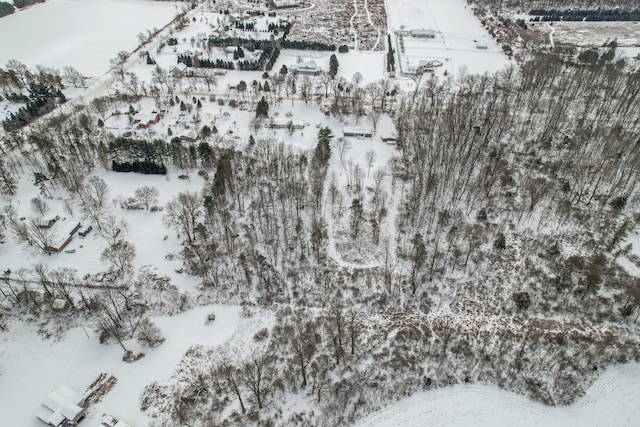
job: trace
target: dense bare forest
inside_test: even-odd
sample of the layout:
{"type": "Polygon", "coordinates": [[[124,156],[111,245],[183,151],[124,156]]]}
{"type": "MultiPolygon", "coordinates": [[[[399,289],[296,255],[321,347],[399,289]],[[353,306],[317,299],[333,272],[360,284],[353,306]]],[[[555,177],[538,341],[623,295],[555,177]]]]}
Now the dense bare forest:
{"type": "Polygon", "coordinates": [[[638,8],[637,2],[630,0],[474,0],[473,3],[483,7],[490,7],[499,10],[503,10],[514,9],[526,12],[532,9],[540,8],[551,9],[603,9],[605,10],[618,8],[626,10],[633,10],[638,8]]]}

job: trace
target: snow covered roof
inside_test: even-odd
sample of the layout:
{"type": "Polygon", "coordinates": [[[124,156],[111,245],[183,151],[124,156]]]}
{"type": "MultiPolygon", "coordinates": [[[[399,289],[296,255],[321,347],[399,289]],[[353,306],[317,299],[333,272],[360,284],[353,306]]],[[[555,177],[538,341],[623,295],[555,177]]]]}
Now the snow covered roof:
{"type": "Polygon", "coordinates": [[[174,71],[178,71],[182,72],[186,71],[187,67],[185,63],[180,62],[171,70],[174,71]]]}
{"type": "Polygon", "coordinates": [[[296,6],[300,3],[299,2],[298,0],[273,0],[274,6],[277,7],[287,7],[296,6]]]}
{"type": "Polygon", "coordinates": [[[60,233],[62,238],[65,238],[73,234],[81,227],[81,223],[72,221],[65,221],[65,223],[62,229],[62,232],[60,233]]]}
{"type": "Polygon", "coordinates": [[[316,61],[310,60],[312,61],[303,61],[296,64],[292,64],[289,68],[294,71],[299,71],[314,72],[320,70],[315,62],[316,61]]]}
{"type": "Polygon", "coordinates": [[[157,119],[158,115],[158,113],[138,113],[134,115],[133,119],[135,122],[148,123],[153,121],[157,119]]]}
{"type": "Polygon", "coordinates": [[[53,426],[57,426],[66,419],[76,421],[81,418],[84,413],[84,409],[79,405],[84,405],[85,397],[79,393],[66,386],[61,386],[48,394],[42,402],[42,406],[47,409],[40,408],[40,412],[36,416],[46,423],[53,426]]]}
{"type": "Polygon", "coordinates": [[[343,132],[344,136],[371,136],[373,133],[372,129],[367,127],[344,127],[343,132]]]}
{"type": "Polygon", "coordinates": [[[435,36],[435,32],[434,30],[426,29],[411,29],[410,32],[411,36],[415,37],[430,38],[434,38],[435,36]]]}

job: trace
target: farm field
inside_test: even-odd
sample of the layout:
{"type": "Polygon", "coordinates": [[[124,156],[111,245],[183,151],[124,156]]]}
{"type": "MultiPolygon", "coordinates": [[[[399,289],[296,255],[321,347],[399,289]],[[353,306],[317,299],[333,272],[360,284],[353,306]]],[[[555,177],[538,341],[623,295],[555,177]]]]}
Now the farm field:
{"type": "Polygon", "coordinates": [[[513,426],[528,427],[537,426],[560,427],[607,426],[630,427],[636,425],[640,410],[640,390],[637,385],[640,380],[640,363],[631,363],[623,365],[611,367],[589,388],[584,396],[574,404],[566,407],[549,407],[489,385],[457,385],[433,391],[423,392],[402,400],[356,424],[355,427],[402,427],[437,426],[458,427],[470,426],[505,427],[513,426]]]}
{"type": "Polygon", "coordinates": [[[454,75],[461,71],[472,74],[496,71],[511,63],[495,42],[481,25],[463,0],[420,0],[416,1],[404,0],[385,0],[388,13],[388,26],[391,33],[403,30],[406,31],[422,29],[435,31],[435,38],[431,39],[409,37],[405,37],[405,52],[400,48],[397,36],[395,49],[400,57],[400,62],[403,72],[416,67],[421,61],[438,60],[445,64],[435,70],[438,75],[442,75],[446,69],[448,75],[454,75]],[[486,49],[480,50],[476,47],[478,43],[486,44],[486,49]]]}
{"type": "Polygon", "coordinates": [[[122,50],[131,51],[138,45],[137,34],[166,25],[185,4],[180,3],[146,0],[50,0],[3,18],[0,24],[0,38],[4,41],[0,50],[0,63],[3,67],[9,59],[16,59],[31,67],[38,65],[60,68],[67,66],[73,66],[85,75],[95,77],[103,74],[109,70],[109,60],[122,50]]]}
{"type": "Polygon", "coordinates": [[[552,34],[553,39],[555,44],[567,44],[579,46],[601,46],[615,40],[619,47],[636,47],[640,46],[640,23],[632,22],[553,22],[553,26],[548,23],[529,23],[529,31],[539,32],[547,35],[552,34]]]}

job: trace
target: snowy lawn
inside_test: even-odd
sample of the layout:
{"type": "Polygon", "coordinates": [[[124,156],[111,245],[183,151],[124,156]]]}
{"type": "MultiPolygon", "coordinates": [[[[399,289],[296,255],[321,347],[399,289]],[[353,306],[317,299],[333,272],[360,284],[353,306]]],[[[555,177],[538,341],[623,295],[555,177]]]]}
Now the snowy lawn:
{"type": "Polygon", "coordinates": [[[602,375],[587,391],[585,395],[573,405],[566,407],[550,407],[489,385],[457,385],[432,391],[423,392],[402,400],[356,424],[357,427],[373,427],[464,426],[487,426],[498,427],[516,426],[525,427],[532,426],[563,427],[613,426],[620,427],[637,425],[640,414],[640,363],[631,363],[608,368],[602,375]]]}
{"type": "Polygon", "coordinates": [[[9,59],[16,59],[31,67],[38,65],[61,68],[70,65],[87,75],[94,76],[104,74],[109,69],[109,60],[122,50],[132,51],[138,44],[137,35],[155,27],[160,28],[167,24],[176,14],[177,10],[182,7],[181,3],[146,0],[49,0],[42,4],[37,5],[3,18],[0,27],[0,39],[4,41],[0,50],[0,66],[4,66],[9,59]]]}
{"type": "MultiPolygon", "coordinates": [[[[134,243],[136,250],[134,265],[135,271],[144,266],[152,266],[155,273],[171,277],[174,284],[182,291],[191,291],[197,282],[196,278],[175,272],[182,267],[182,262],[177,256],[171,261],[164,259],[167,254],[177,254],[182,248],[181,244],[182,240],[177,238],[175,231],[166,229],[162,220],[163,212],[152,212],[145,210],[126,210],[110,204],[117,219],[123,219],[126,225],[121,235],[124,240],[134,243]]],[[[66,249],[76,253],[63,253],[48,255],[41,253],[34,254],[16,242],[13,233],[7,229],[7,241],[0,246],[0,267],[3,271],[9,268],[14,272],[21,268],[31,269],[36,263],[41,263],[52,269],[66,267],[77,270],[80,277],[88,273],[94,274],[107,269],[107,265],[102,262],[100,257],[107,244],[98,234],[94,223],[94,230],[83,240],[77,234],[66,249]]],[[[98,168],[94,174],[103,178],[109,187],[109,200],[132,197],[136,188],[146,185],[157,187],[159,191],[158,205],[163,206],[178,193],[189,190],[199,192],[204,180],[191,170],[189,180],[178,179],[178,175],[184,172],[171,168],[166,176],[111,172],[98,168]]],[[[73,204],[73,216],[66,213],[63,207],[63,198],[69,198],[66,192],[53,190],[54,199],[45,199],[51,209],[49,216],[58,214],[62,220],[51,228],[56,232],[63,233],[69,223],[80,222],[83,230],[91,223],[83,219],[83,215],[78,204],[73,204]]],[[[38,189],[33,184],[33,178],[25,176],[20,182],[18,193],[22,196],[13,204],[19,217],[29,218],[35,216],[30,208],[30,200],[38,195],[38,189]]]]}
{"type": "MultiPolygon", "coordinates": [[[[117,384],[103,399],[88,410],[87,418],[80,425],[97,426],[102,413],[109,413],[135,426],[144,426],[150,419],[140,411],[139,397],[145,385],[155,380],[167,379],[190,345],[218,346],[232,336],[240,320],[239,307],[215,306],[203,306],[172,317],[159,317],[153,319],[167,340],[155,349],[143,348],[146,356],[131,364],[122,361],[123,351],[118,344],[100,345],[98,338],[89,325],[80,325],[68,331],[60,341],[44,340],[37,334],[37,325],[25,325],[19,322],[9,323],[9,331],[0,335],[0,399],[3,403],[3,426],[40,427],[44,425],[34,416],[41,401],[51,390],[61,385],[67,385],[79,391],[84,389],[102,372],[113,375],[117,378],[117,384]],[[215,313],[217,320],[206,326],[206,317],[211,312],[215,313]]],[[[128,343],[134,348],[137,343],[128,343]]]]}

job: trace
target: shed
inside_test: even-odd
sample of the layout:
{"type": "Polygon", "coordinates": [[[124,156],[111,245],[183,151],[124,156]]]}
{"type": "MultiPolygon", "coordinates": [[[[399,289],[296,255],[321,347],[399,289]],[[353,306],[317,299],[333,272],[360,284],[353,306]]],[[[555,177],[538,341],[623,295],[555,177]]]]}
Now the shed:
{"type": "Polygon", "coordinates": [[[412,29],[411,31],[410,29],[410,34],[412,37],[423,38],[435,38],[436,34],[434,30],[428,29],[412,29]]]}
{"type": "Polygon", "coordinates": [[[361,127],[363,128],[357,127],[345,127],[343,131],[343,135],[346,137],[371,137],[373,136],[373,132],[371,128],[361,127]]]}

